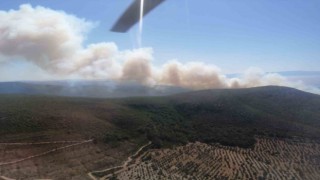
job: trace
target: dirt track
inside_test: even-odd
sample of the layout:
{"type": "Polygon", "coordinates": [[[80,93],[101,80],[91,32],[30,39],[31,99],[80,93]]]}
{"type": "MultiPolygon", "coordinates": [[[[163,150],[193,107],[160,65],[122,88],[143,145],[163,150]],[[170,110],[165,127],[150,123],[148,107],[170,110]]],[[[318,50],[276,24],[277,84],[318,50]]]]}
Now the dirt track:
{"type": "Polygon", "coordinates": [[[45,152],[38,154],[26,157],[25,158],[13,161],[1,163],[0,161],[0,166],[2,166],[14,164],[27,160],[38,157],[46,155],[60,150],[68,148],[79,145],[86,143],[92,142],[93,141],[91,138],[90,140],[80,141],[59,141],[49,142],[31,143],[1,143],[0,145],[32,145],[49,144],[67,143],[73,142],[77,142],[77,143],[61,147],[55,148],[45,152]]]}
{"type": "MultiPolygon", "coordinates": [[[[113,167],[98,171],[89,172],[88,175],[91,179],[95,180],[99,180],[92,174],[95,173],[102,173],[118,169],[123,169],[127,167],[130,162],[132,162],[133,159],[138,158],[134,156],[137,156],[142,150],[153,143],[150,140],[149,142],[138,149],[133,155],[129,156],[127,160],[123,163],[123,165],[113,167]]],[[[101,178],[98,178],[100,179],[104,179],[108,178],[111,174],[106,173],[108,174],[106,175],[101,178]]]]}
{"type": "Polygon", "coordinates": [[[33,143],[29,142],[25,143],[0,143],[0,147],[2,145],[8,146],[9,145],[40,145],[55,144],[59,144],[72,143],[76,143],[85,142],[83,141],[53,141],[51,142],[37,142],[33,143]]]}

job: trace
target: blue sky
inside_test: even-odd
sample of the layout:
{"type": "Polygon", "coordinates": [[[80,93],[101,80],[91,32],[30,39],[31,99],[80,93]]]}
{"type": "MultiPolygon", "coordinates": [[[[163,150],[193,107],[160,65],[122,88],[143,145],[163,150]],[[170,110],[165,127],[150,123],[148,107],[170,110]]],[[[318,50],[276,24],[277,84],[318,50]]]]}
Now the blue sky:
{"type": "MultiPolygon", "coordinates": [[[[168,0],[144,18],[143,41],[143,46],[154,48],[154,64],[160,65],[169,60],[176,59],[182,62],[193,61],[200,61],[205,63],[217,65],[227,73],[241,72],[250,67],[259,67],[266,71],[311,70],[316,71],[320,69],[320,0],[314,0],[237,0],[168,0]]],[[[56,10],[61,10],[87,20],[100,23],[90,32],[85,43],[87,44],[105,41],[112,41],[116,43],[120,50],[131,49],[137,47],[137,25],[129,32],[124,34],[111,32],[109,30],[113,24],[132,1],[128,0],[97,0],[91,1],[69,0],[62,1],[56,0],[37,0],[29,1],[12,0],[1,2],[0,10],[18,9],[20,4],[28,3],[34,6],[39,5],[56,10]]]]}

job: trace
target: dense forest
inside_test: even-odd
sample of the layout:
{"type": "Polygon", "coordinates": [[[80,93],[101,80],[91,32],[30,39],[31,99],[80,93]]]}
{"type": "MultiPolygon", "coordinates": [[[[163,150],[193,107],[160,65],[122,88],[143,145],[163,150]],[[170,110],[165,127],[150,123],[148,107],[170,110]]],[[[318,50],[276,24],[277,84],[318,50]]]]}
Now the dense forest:
{"type": "Polygon", "coordinates": [[[315,139],[320,137],[320,96],[285,87],[271,86],[245,89],[232,89],[206,90],[159,97],[137,97],[112,99],[72,98],[45,96],[15,95],[0,95],[0,124],[1,128],[0,133],[32,132],[54,130],[70,133],[76,133],[88,137],[95,137],[97,141],[116,145],[125,141],[144,142],[151,140],[155,147],[163,147],[197,141],[208,143],[218,143],[225,145],[244,147],[252,147],[255,142],[255,136],[283,137],[288,138],[301,137],[315,139]]]}

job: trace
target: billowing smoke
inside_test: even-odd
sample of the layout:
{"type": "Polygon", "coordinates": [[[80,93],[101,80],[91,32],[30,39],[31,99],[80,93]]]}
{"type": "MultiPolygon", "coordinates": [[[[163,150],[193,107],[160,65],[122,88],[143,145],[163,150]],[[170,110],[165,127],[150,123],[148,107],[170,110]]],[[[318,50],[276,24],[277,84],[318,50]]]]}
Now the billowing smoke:
{"type": "Polygon", "coordinates": [[[151,63],[152,57],[152,49],[139,49],[129,52],[127,52],[125,56],[125,61],[122,67],[122,71],[121,80],[130,81],[135,81],[146,84],[150,84],[152,82],[153,76],[153,72],[151,63]]]}
{"type": "Polygon", "coordinates": [[[256,69],[250,69],[240,77],[236,78],[227,78],[218,67],[197,62],[181,63],[177,60],[168,62],[161,67],[156,67],[152,64],[153,58],[153,50],[150,48],[145,48],[133,50],[119,51],[115,43],[105,42],[83,46],[86,35],[96,24],[61,11],[57,11],[42,7],[33,7],[29,5],[21,5],[18,10],[0,11],[0,62],[4,63],[17,60],[17,59],[31,62],[51,74],[57,74],[64,77],[73,76],[90,79],[107,79],[119,81],[130,81],[137,82],[149,85],[170,85],[196,89],[221,88],[231,88],[250,87],[268,85],[281,85],[297,87],[301,89],[302,85],[289,83],[285,78],[277,74],[264,73],[263,71],[256,69]]]}
{"type": "Polygon", "coordinates": [[[228,87],[227,79],[220,71],[218,67],[202,64],[204,63],[191,62],[184,64],[182,64],[177,61],[173,61],[164,65],[160,74],[159,82],[165,84],[174,85],[191,88],[197,89],[218,88],[223,88],[228,87]]]}
{"type": "Polygon", "coordinates": [[[54,70],[63,70],[57,67],[61,64],[71,61],[74,55],[77,54],[80,49],[84,38],[84,34],[89,30],[92,24],[85,21],[64,13],[40,7],[33,8],[29,5],[22,5],[18,11],[12,10],[5,12],[0,10],[0,52],[2,56],[21,58],[34,62],[39,66],[47,70],[53,71],[54,70]]]}
{"type": "Polygon", "coordinates": [[[238,78],[234,78],[230,79],[229,85],[233,88],[244,87],[267,86],[265,85],[279,85],[290,86],[294,86],[298,87],[300,84],[297,83],[293,84],[294,83],[289,83],[286,78],[275,73],[266,73],[261,70],[262,69],[256,68],[250,68],[242,74],[243,75],[238,78]]]}

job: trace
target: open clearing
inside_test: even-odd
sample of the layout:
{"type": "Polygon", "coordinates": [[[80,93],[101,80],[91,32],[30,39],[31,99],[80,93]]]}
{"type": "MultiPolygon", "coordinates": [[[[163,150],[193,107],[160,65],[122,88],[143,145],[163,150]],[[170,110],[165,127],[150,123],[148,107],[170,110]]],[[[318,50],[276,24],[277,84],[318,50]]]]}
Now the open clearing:
{"type": "Polygon", "coordinates": [[[54,139],[49,139],[45,141],[32,141],[36,137],[25,137],[23,136],[11,137],[10,141],[6,141],[5,143],[0,143],[0,179],[10,178],[13,179],[66,179],[68,176],[71,179],[90,179],[87,173],[98,169],[112,167],[119,164],[124,161],[126,157],[138,148],[129,141],[125,146],[121,144],[115,148],[102,143],[96,143],[91,139],[81,139],[71,135],[71,137],[65,136],[65,139],[61,136],[54,139]],[[57,139],[63,139],[63,141],[57,139]]]}

